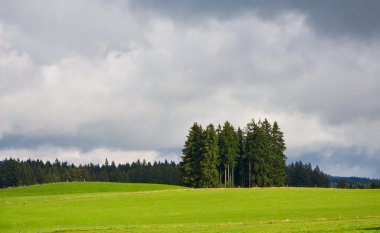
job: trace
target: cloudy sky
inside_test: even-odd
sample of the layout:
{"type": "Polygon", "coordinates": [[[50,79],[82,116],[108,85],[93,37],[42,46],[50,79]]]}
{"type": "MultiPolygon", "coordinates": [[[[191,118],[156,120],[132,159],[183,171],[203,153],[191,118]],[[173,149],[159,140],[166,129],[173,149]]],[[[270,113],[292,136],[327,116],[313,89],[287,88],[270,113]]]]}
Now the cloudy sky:
{"type": "Polygon", "coordinates": [[[249,120],[267,117],[271,121],[277,120],[285,134],[288,162],[300,160],[317,164],[326,172],[334,175],[380,177],[380,13],[380,1],[374,0],[297,1],[199,0],[74,0],[45,0],[29,1],[14,0],[0,2],[0,158],[13,157],[49,160],[58,159],[76,163],[103,163],[106,157],[119,163],[144,158],[150,161],[159,159],[180,160],[181,150],[192,122],[219,124],[228,120],[236,126],[244,127],[249,120]]]}

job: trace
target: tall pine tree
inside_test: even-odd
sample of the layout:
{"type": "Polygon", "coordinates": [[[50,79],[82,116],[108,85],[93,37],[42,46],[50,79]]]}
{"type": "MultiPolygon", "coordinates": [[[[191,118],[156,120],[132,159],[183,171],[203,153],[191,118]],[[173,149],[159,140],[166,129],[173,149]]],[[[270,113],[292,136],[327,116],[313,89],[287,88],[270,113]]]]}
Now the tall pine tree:
{"type": "Polygon", "coordinates": [[[237,131],[238,145],[238,152],[236,168],[235,173],[235,185],[241,186],[242,187],[247,186],[247,182],[248,178],[247,173],[248,175],[248,170],[246,166],[247,164],[247,158],[245,154],[245,137],[244,133],[239,126],[237,131]]]}
{"type": "Polygon", "coordinates": [[[278,186],[284,186],[286,182],[286,157],[284,153],[286,149],[286,147],[283,134],[280,129],[277,122],[274,122],[271,133],[272,141],[272,150],[273,158],[272,163],[273,169],[273,175],[272,177],[273,181],[273,185],[278,186]]]}
{"type": "Polygon", "coordinates": [[[253,174],[253,165],[255,160],[257,143],[258,139],[258,134],[257,132],[259,128],[254,119],[252,119],[252,121],[247,124],[245,131],[246,136],[245,139],[245,154],[247,159],[248,165],[248,169],[247,167],[248,173],[248,187],[252,187],[254,185],[253,174]]]}
{"type": "Polygon", "coordinates": [[[259,120],[257,124],[254,120],[247,124],[245,142],[245,153],[247,157],[248,169],[248,186],[259,186],[263,187],[268,186],[280,186],[284,185],[286,180],[285,164],[286,156],[283,154],[286,148],[282,133],[276,121],[272,126],[266,118],[264,121],[259,120]]]}
{"type": "Polygon", "coordinates": [[[254,178],[257,185],[261,187],[272,186],[273,182],[272,177],[274,172],[272,164],[273,162],[273,155],[271,146],[272,143],[270,135],[271,129],[271,125],[266,118],[263,122],[259,120],[258,124],[258,128],[256,132],[257,134],[257,139],[255,147],[254,166],[254,178]]]}
{"type": "Polygon", "coordinates": [[[209,124],[203,134],[202,153],[200,162],[201,174],[199,185],[199,187],[217,187],[218,183],[219,175],[218,171],[219,153],[218,140],[218,136],[214,127],[212,124],[209,124]]]}
{"type": "Polygon", "coordinates": [[[234,186],[234,170],[236,165],[236,161],[239,150],[238,143],[238,138],[233,126],[227,121],[226,121],[221,132],[219,144],[219,148],[221,160],[222,165],[224,169],[224,182],[225,186],[230,186],[230,187],[234,186]]]}
{"type": "Polygon", "coordinates": [[[200,185],[200,181],[201,171],[200,164],[202,152],[203,131],[201,125],[194,123],[190,130],[182,152],[183,152],[183,160],[180,165],[182,173],[182,181],[184,185],[192,187],[197,187],[200,185]]]}

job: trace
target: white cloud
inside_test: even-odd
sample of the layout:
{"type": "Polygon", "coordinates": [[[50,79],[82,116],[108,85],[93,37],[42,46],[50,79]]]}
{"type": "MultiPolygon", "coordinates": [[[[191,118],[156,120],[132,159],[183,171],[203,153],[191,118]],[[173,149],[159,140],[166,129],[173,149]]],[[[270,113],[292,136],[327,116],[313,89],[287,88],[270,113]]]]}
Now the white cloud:
{"type": "Polygon", "coordinates": [[[40,159],[44,161],[48,161],[53,162],[56,158],[60,161],[65,161],[69,163],[80,164],[87,164],[91,163],[98,164],[104,164],[106,158],[111,163],[112,160],[117,164],[126,162],[131,163],[137,161],[139,158],[141,162],[144,158],[148,162],[153,162],[161,159],[168,158],[164,155],[160,155],[159,151],[130,150],[113,149],[104,147],[95,149],[88,151],[82,151],[76,148],[63,148],[47,146],[43,146],[35,149],[4,149],[0,150],[0,157],[1,159],[13,157],[14,158],[19,158],[20,160],[35,159],[40,159]]]}
{"type": "MultiPolygon", "coordinates": [[[[199,22],[182,22],[170,17],[131,10],[127,4],[81,1],[78,6],[62,3],[57,5],[46,1],[49,11],[43,9],[38,16],[21,7],[22,16],[12,15],[1,19],[0,32],[0,135],[19,137],[36,144],[27,147],[39,148],[50,145],[54,148],[52,154],[77,161],[98,161],[98,156],[111,148],[116,157],[127,156],[133,158],[138,154],[125,151],[145,151],[150,158],[157,158],[156,151],[163,149],[181,149],[188,130],[194,121],[217,124],[227,120],[242,127],[252,118],[267,117],[272,121],[277,120],[284,131],[290,157],[300,157],[305,153],[325,150],[330,147],[349,147],[356,146],[366,148],[364,156],[375,156],[380,149],[376,134],[380,129],[380,123],[376,120],[380,115],[378,90],[380,85],[378,61],[380,57],[379,40],[374,40],[365,44],[356,39],[322,37],[306,24],[307,15],[297,12],[286,12],[272,19],[259,17],[251,12],[226,19],[204,18],[199,22]],[[92,153],[82,153],[83,148],[89,149],[92,153]]],[[[8,140],[2,148],[22,147],[22,143],[8,140]]]]}

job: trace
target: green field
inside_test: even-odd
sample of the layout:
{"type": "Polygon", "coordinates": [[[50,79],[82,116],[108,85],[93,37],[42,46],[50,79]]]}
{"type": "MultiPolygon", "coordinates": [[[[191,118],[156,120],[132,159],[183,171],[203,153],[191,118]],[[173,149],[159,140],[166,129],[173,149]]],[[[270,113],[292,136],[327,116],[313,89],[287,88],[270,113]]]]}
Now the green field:
{"type": "Polygon", "coordinates": [[[167,185],[105,183],[94,182],[83,183],[59,183],[6,189],[0,190],[0,232],[121,232],[369,232],[380,232],[380,190],[356,190],[305,188],[263,188],[241,189],[191,189],[167,185]]]}

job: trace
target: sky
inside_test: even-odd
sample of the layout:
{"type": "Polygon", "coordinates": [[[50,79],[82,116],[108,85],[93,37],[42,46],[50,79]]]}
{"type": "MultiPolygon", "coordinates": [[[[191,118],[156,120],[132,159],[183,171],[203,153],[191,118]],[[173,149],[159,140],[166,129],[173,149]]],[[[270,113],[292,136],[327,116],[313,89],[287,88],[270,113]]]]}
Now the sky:
{"type": "Polygon", "coordinates": [[[138,159],[180,161],[181,151],[189,129],[195,121],[205,126],[210,123],[223,124],[227,119],[236,127],[244,128],[251,119],[268,118],[270,122],[277,121],[285,135],[287,163],[299,160],[312,163],[331,175],[349,176],[380,177],[380,23],[380,1],[335,0],[331,1],[272,0],[262,1],[237,0],[233,1],[175,0],[44,0],[28,1],[0,1],[0,159],[11,157],[68,161],[76,164],[103,163],[107,158],[118,163],[132,162],[138,159]]]}

